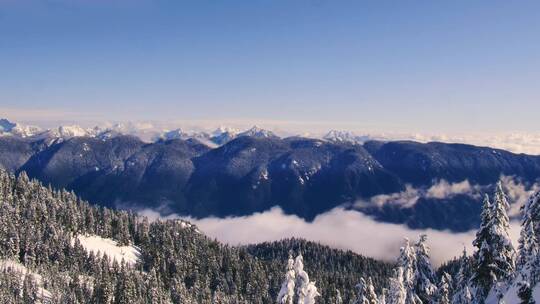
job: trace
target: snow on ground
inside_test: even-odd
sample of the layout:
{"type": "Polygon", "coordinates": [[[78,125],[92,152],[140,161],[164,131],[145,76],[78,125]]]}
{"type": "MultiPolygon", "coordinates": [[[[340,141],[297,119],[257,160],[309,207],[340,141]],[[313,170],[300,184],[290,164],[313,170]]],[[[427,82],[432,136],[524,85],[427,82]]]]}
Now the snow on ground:
{"type": "Polygon", "coordinates": [[[135,246],[118,246],[117,242],[114,240],[94,235],[78,235],[77,238],[81,244],[87,251],[92,252],[100,256],[105,252],[111,260],[115,260],[120,263],[123,259],[128,265],[133,265],[140,260],[140,249],[135,246]]]}
{"type": "Polygon", "coordinates": [[[36,273],[29,270],[23,265],[17,261],[9,260],[0,260],[0,271],[9,271],[19,273],[21,276],[21,284],[23,283],[24,279],[27,275],[31,275],[36,283],[38,288],[37,294],[43,303],[49,302],[47,301],[52,298],[52,294],[47,290],[43,288],[42,276],[36,273]]]}
{"type": "MultiPolygon", "coordinates": [[[[517,294],[518,290],[518,287],[514,283],[510,288],[505,294],[503,298],[504,304],[519,304],[522,302],[517,294]]],[[[532,295],[536,303],[540,303],[540,286],[537,285],[537,286],[533,288],[532,295]]],[[[497,300],[492,298],[487,298],[486,304],[497,304],[497,300]]]]}

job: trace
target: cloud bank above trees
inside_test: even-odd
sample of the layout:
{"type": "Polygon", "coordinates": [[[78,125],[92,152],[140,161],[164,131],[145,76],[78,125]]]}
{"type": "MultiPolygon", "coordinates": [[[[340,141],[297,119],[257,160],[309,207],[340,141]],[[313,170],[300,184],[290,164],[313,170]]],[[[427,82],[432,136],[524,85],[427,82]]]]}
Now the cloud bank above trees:
{"type": "MultiPolygon", "coordinates": [[[[350,250],[366,256],[394,262],[405,237],[415,241],[420,234],[428,234],[428,243],[432,250],[432,261],[437,265],[460,255],[465,246],[469,254],[473,252],[472,242],[475,236],[476,230],[460,233],[430,229],[411,229],[405,225],[381,222],[358,211],[338,208],[317,216],[313,221],[309,222],[295,215],[287,215],[277,206],[268,211],[240,217],[217,218],[213,217],[201,219],[172,215],[164,218],[169,219],[180,218],[196,224],[203,233],[222,242],[232,245],[243,245],[296,237],[318,242],[336,248],[350,250]]],[[[403,192],[386,195],[375,196],[367,202],[357,202],[357,204],[374,204],[378,206],[391,203],[400,205],[405,208],[410,207],[421,197],[449,198],[460,193],[480,198],[487,189],[478,185],[473,185],[466,180],[458,183],[451,183],[441,180],[427,189],[416,189],[410,186],[403,192]]],[[[511,177],[503,176],[501,180],[509,200],[512,204],[508,214],[515,219],[511,223],[511,237],[516,246],[520,231],[519,209],[535,191],[540,190],[540,185],[525,186],[511,177]]],[[[144,210],[139,213],[155,220],[160,217],[158,212],[151,210],[144,210]]]]}
{"type": "MultiPolygon", "coordinates": [[[[403,243],[405,237],[415,241],[422,234],[428,234],[428,243],[432,249],[432,257],[434,264],[438,265],[460,254],[464,245],[471,253],[475,230],[464,233],[455,233],[430,229],[414,230],[402,225],[378,222],[368,216],[356,211],[337,208],[316,217],[312,222],[308,222],[294,215],[285,215],[281,209],[277,207],[265,212],[241,217],[196,219],[190,218],[182,218],[197,225],[203,233],[222,242],[233,245],[242,245],[295,237],[303,238],[341,249],[350,250],[363,255],[393,262],[399,253],[399,248],[403,243]]],[[[512,222],[512,240],[517,241],[519,234],[519,222],[512,222]]],[[[158,218],[159,214],[153,211],[146,210],[140,213],[152,219],[158,218]]]]}

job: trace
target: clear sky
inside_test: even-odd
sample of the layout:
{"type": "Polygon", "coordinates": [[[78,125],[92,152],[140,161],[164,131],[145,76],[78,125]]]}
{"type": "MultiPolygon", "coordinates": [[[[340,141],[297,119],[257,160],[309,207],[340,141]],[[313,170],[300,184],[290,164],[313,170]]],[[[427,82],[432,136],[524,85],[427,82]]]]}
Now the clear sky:
{"type": "Polygon", "coordinates": [[[118,120],[228,120],[275,121],[331,125],[346,122],[371,130],[452,132],[474,130],[496,131],[509,130],[538,132],[540,105],[540,1],[407,1],[335,1],[251,0],[241,1],[45,0],[41,1],[0,0],[0,114],[31,118],[56,119],[60,118],[118,120]]]}

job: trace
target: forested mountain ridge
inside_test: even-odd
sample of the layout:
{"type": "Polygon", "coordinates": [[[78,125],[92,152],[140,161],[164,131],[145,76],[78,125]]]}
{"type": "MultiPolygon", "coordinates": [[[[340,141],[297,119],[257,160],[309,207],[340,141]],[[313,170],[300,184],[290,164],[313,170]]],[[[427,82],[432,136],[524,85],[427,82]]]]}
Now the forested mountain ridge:
{"type": "MultiPolygon", "coordinates": [[[[104,206],[131,209],[153,209],[165,214],[175,213],[194,217],[247,215],[268,210],[274,206],[279,206],[288,214],[294,214],[308,220],[338,206],[350,206],[359,201],[367,201],[379,195],[399,193],[407,190],[409,185],[425,192],[437,182],[457,183],[467,181],[471,186],[492,188],[502,175],[511,176],[528,188],[537,182],[540,175],[540,156],[517,154],[497,149],[459,144],[433,143],[420,143],[407,141],[387,142],[370,141],[364,144],[356,144],[297,137],[283,138],[275,137],[239,136],[218,147],[210,147],[195,138],[178,138],[147,143],[133,136],[117,135],[112,137],[76,137],[55,141],[7,136],[0,137],[0,167],[15,173],[25,171],[32,177],[58,188],[73,190],[84,199],[104,206]]],[[[450,229],[456,231],[465,231],[478,227],[481,202],[478,195],[465,195],[445,197],[421,197],[415,204],[405,205],[392,203],[381,205],[362,205],[358,209],[382,221],[406,224],[413,228],[450,229]]]]}
{"type": "Polygon", "coordinates": [[[70,192],[45,187],[22,173],[17,177],[0,169],[0,298],[6,303],[30,303],[35,302],[60,303],[275,303],[284,274],[286,259],[282,253],[290,249],[301,250],[306,257],[306,269],[320,288],[319,303],[335,303],[338,289],[342,298],[348,301],[354,298],[354,286],[359,276],[371,276],[381,283],[390,271],[390,265],[367,258],[299,240],[286,241],[276,246],[267,245],[265,251],[274,258],[254,253],[250,249],[225,246],[204,236],[195,226],[181,220],[172,220],[151,222],[133,213],[89,205],[70,192]],[[94,239],[113,240],[119,248],[133,248],[138,254],[136,263],[126,263],[112,252],[98,253],[98,248],[89,248],[84,236],[94,236],[94,239]],[[332,265],[355,265],[355,267],[335,267],[332,265]],[[326,265],[321,269],[315,265],[326,265]]]}

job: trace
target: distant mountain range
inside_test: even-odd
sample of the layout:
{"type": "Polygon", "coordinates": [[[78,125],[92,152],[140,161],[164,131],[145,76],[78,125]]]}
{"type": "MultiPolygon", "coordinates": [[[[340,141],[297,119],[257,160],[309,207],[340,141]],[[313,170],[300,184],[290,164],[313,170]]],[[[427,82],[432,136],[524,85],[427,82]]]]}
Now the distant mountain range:
{"type": "Polygon", "coordinates": [[[163,133],[155,142],[146,142],[134,136],[126,135],[118,129],[86,129],[74,126],[42,131],[36,128],[25,128],[4,120],[0,121],[0,166],[12,172],[26,171],[28,175],[54,187],[70,189],[89,201],[119,208],[154,209],[164,214],[176,213],[197,217],[247,215],[268,210],[274,206],[280,206],[286,213],[295,214],[308,220],[339,206],[357,209],[382,221],[406,224],[414,228],[431,228],[464,231],[476,226],[481,205],[479,196],[462,191],[443,195],[428,195],[416,197],[413,203],[401,204],[401,193],[408,193],[409,189],[421,189],[420,193],[425,193],[442,180],[449,185],[466,181],[475,188],[487,189],[502,176],[512,176],[526,187],[531,187],[540,178],[540,156],[511,153],[503,150],[461,144],[376,141],[331,131],[325,139],[314,139],[298,137],[280,138],[273,133],[256,127],[244,132],[228,129],[222,129],[210,134],[184,132],[180,129],[163,133]],[[382,204],[372,203],[383,200],[382,204]]]}

